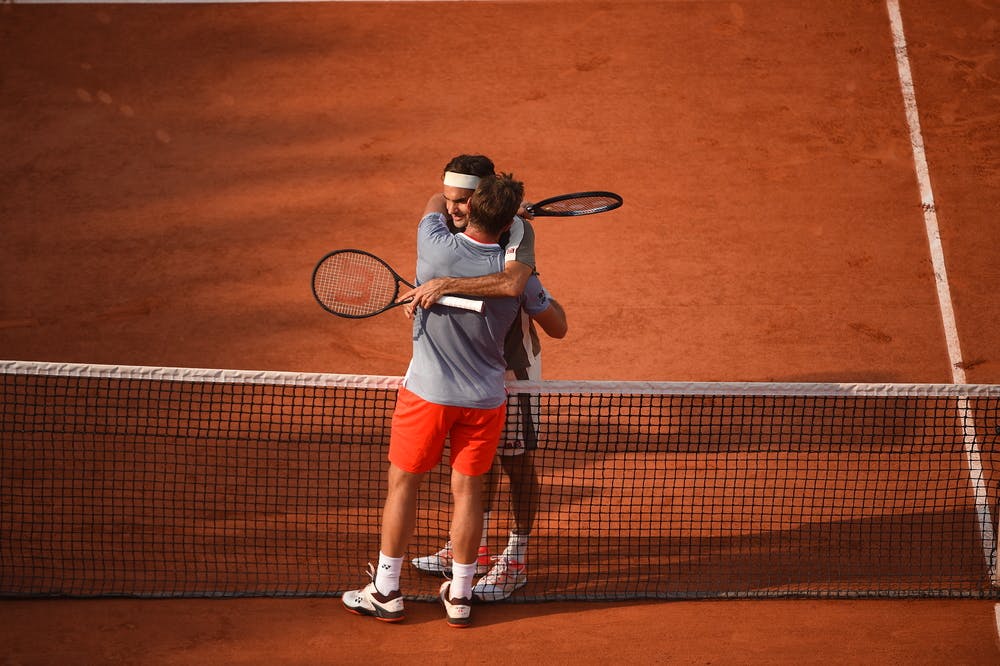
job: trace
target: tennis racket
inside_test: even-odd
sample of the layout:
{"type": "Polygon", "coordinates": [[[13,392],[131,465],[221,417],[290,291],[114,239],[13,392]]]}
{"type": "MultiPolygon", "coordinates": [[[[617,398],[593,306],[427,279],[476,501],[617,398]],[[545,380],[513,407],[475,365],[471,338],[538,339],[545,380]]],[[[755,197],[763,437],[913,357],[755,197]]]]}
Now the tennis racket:
{"type": "MultiPolygon", "coordinates": [[[[352,249],[332,251],[322,258],[313,270],[312,289],[317,302],[327,311],[337,316],[349,318],[362,318],[374,316],[411,300],[397,302],[401,284],[412,289],[412,284],[406,281],[383,260],[368,252],[352,249]]],[[[484,301],[453,296],[443,296],[436,303],[481,313],[484,301]]]]}
{"type": "Polygon", "coordinates": [[[601,213],[613,210],[624,204],[621,196],[612,192],[600,191],[588,191],[561,195],[545,199],[536,203],[526,205],[525,210],[534,217],[557,216],[580,216],[601,213]]]}

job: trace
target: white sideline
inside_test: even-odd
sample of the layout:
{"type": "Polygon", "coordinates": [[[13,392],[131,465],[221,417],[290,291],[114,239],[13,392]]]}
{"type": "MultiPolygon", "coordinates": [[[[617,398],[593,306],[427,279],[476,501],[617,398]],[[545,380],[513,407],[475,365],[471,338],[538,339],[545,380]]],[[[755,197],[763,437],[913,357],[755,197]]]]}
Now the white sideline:
{"type": "Polygon", "coordinates": [[[898,0],[887,0],[901,87],[905,108],[924,218],[939,300],[942,322],[944,327],[954,383],[965,384],[966,380],[957,330],[942,244],[936,214],[936,210],[919,118],[913,82],[898,0]]]}
{"type": "MultiPolygon", "coordinates": [[[[954,384],[965,384],[967,380],[964,366],[946,268],[945,258],[936,213],[936,209],[919,119],[914,87],[898,0],[886,0],[891,25],[902,94],[904,102],[929,247],[934,272],[942,321],[944,328],[954,384]]],[[[1000,573],[997,569],[996,555],[999,547],[986,488],[974,418],[970,413],[967,398],[961,397],[957,401],[957,407],[962,415],[962,423],[970,483],[974,497],[985,562],[994,586],[1000,586],[1000,573]]],[[[996,629],[1000,637],[1000,604],[995,611],[996,629]]]]}

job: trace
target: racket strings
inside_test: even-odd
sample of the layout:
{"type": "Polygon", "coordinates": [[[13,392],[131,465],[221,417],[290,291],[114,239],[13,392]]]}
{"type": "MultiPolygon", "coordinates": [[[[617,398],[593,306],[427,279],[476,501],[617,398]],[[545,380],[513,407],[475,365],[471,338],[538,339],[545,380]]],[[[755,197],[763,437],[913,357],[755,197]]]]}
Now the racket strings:
{"type": "Polygon", "coordinates": [[[617,199],[606,196],[586,196],[562,200],[542,205],[536,210],[554,214],[564,214],[568,213],[577,214],[584,214],[596,212],[616,206],[620,203],[617,199]]]}
{"type": "Polygon", "coordinates": [[[314,288],[317,297],[326,307],[335,312],[351,316],[358,316],[378,312],[392,304],[397,294],[397,284],[394,276],[389,269],[376,258],[362,254],[346,252],[329,256],[315,271],[314,288]]]}

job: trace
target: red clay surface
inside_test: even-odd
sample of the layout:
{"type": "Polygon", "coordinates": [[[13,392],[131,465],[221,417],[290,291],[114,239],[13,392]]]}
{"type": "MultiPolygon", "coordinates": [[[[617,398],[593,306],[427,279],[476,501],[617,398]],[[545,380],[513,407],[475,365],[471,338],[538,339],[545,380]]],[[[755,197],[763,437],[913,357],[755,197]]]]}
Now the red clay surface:
{"type": "MultiPolygon", "coordinates": [[[[885,2],[757,1],[738,2],[354,3],[158,6],[0,6],[0,138],[6,153],[0,168],[0,359],[393,374],[403,373],[409,354],[407,325],[400,314],[356,322],[327,316],[310,298],[307,278],[315,261],[330,249],[352,246],[374,251],[405,272],[412,270],[415,221],[445,162],[456,152],[483,152],[527,182],[529,199],[580,189],[612,189],[626,197],[623,209],[602,217],[537,223],[541,276],[571,317],[569,337],[546,345],[546,377],[554,379],[756,380],[945,382],[951,379],[885,2]]],[[[999,655],[993,603],[968,601],[834,602],[707,602],[498,605],[477,609],[475,629],[451,632],[433,604],[411,604],[409,621],[395,628],[342,612],[339,599],[221,601],[7,601],[0,603],[0,640],[8,662],[292,663],[472,661],[771,663],[833,662],[996,663],[999,655]]],[[[1000,383],[998,298],[1000,70],[1000,8],[994,3],[903,0],[902,11],[968,380],[1000,383]]]]}

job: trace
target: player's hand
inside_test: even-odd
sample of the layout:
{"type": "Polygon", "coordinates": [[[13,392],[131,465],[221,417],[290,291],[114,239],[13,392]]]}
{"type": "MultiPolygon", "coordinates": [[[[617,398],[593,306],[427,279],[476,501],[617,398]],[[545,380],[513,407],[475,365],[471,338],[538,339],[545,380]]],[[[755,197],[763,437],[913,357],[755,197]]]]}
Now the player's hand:
{"type": "Polygon", "coordinates": [[[532,221],[534,218],[534,214],[528,211],[526,207],[532,204],[531,202],[523,201],[517,212],[517,216],[522,218],[523,220],[532,221]]]}
{"type": "Polygon", "coordinates": [[[435,304],[445,293],[445,281],[439,278],[435,278],[424,283],[400,295],[398,300],[404,300],[412,298],[412,302],[406,306],[410,309],[409,317],[412,316],[413,307],[420,307],[426,309],[435,304]]]}

